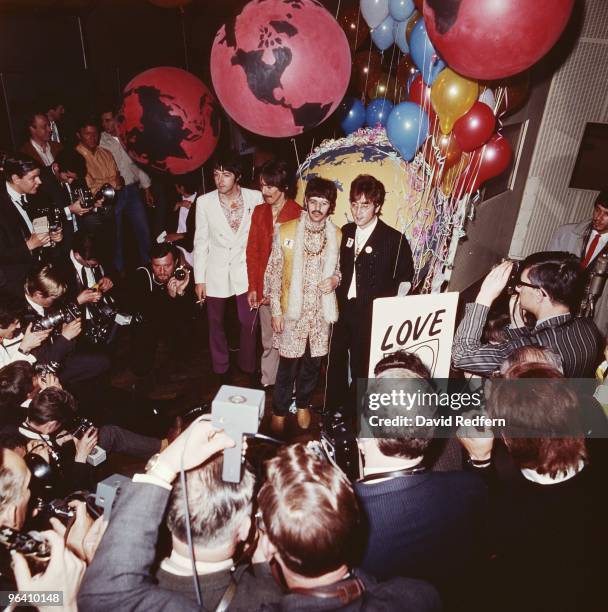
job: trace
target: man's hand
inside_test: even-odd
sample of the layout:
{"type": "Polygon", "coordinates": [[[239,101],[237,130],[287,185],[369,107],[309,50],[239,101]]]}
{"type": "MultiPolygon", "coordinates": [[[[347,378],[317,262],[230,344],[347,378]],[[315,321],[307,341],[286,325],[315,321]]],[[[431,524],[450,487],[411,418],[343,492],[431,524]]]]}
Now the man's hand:
{"type": "Polygon", "coordinates": [[[257,298],[257,291],[253,290],[248,292],[248,302],[250,309],[254,309],[259,307],[260,303],[257,298]]]}
{"type": "Polygon", "coordinates": [[[72,340],[76,338],[80,334],[82,330],[82,322],[81,317],[80,317],[68,323],[63,324],[61,334],[64,338],[68,340],[72,340]]]}
{"type": "Polygon", "coordinates": [[[282,316],[272,316],[271,323],[272,328],[275,333],[282,333],[284,330],[284,317],[282,316]]]}
{"type": "Polygon", "coordinates": [[[186,200],[182,200],[178,202],[177,202],[174,207],[174,211],[176,211],[181,207],[188,209],[190,209],[192,205],[191,201],[186,200]]]}
{"type": "Polygon", "coordinates": [[[183,296],[188,285],[190,280],[190,269],[185,267],[185,271],[186,277],[182,280],[177,282],[176,287],[176,291],[178,296],[183,296]]]}
{"type": "Polygon", "coordinates": [[[87,288],[78,294],[76,301],[81,305],[92,302],[97,302],[101,299],[102,295],[101,290],[96,290],[92,288],[87,288]]]}
{"type": "Polygon", "coordinates": [[[200,421],[194,423],[178,436],[159,456],[159,461],[176,475],[180,470],[183,455],[183,466],[185,470],[189,470],[202,464],[206,459],[227,448],[231,448],[235,445],[234,441],[223,432],[213,428],[209,421],[200,421]]]}
{"type": "Polygon", "coordinates": [[[51,238],[48,232],[40,234],[33,233],[30,237],[26,242],[27,247],[31,251],[49,244],[51,238]]]}
{"type": "Polygon", "coordinates": [[[169,297],[174,298],[175,298],[177,294],[177,290],[178,282],[176,278],[175,277],[171,277],[168,282],[166,286],[166,290],[169,297]]]}
{"type": "Polygon", "coordinates": [[[30,323],[25,330],[23,338],[19,346],[20,351],[25,354],[38,347],[47,339],[52,332],[52,329],[37,331],[36,332],[32,331],[32,323],[30,323]]]}
{"type": "MultiPolygon", "coordinates": [[[[77,612],[77,594],[87,565],[65,547],[63,540],[59,535],[52,531],[46,531],[42,533],[51,548],[50,561],[44,573],[32,576],[27,562],[24,556],[19,553],[12,553],[13,563],[13,568],[18,590],[23,591],[61,591],[63,595],[63,605],[61,609],[65,612],[77,612]]],[[[52,611],[58,608],[41,606],[37,608],[42,611],[52,611]]]]}
{"type": "Polygon", "coordinates": [[[114,285],[112,280],[108,277],[104,276],[97,282],[97,286],[98,290],[102,293],[104,293],[108,291],[113,288],[114,285]]]}
{"type": "Polygon", "coordinates": [[[62,386],[58,378],[55,374],[49,372],[42,376],[38,376],[37,380],[40,391],[50,387],[55,387],[62,390],[62,386]]]}
{"type": "Polygon", "coordinates": [[[479,431],[479,437],[464,437],[459,430],[457,433],[458,439],[469,455],[472,460],[479,461],[489,461],[491,458],[493,443],[492,433],[483,434],[479,431]],[[489,437],[482,437],[482,435],[486,435],[489,437]]]}
{"type": "Polygon", "coordinates": [[[97,444],[98,438],[98,430],[94,427],[90,427],[80,439],[74,438],[75,448],[76,446],[75,462],[86,463],[87,458],[90,453],[97,444]]]}
{"type": "Polygon", "coordinates": [[[323,294],[328,294],[334,291],[339,284],[339,280],[338,276],[334,275],[320,282],[318,286],[323,294]]]}
{"type": "Polygon", "coordinates": [[[143,189],[145,205],[149,208],[154,208],[155,205],[154,198],[150,187],[143,189]]]}
{"type": "Polygon", "coordinates": [[[63,237],[63,230],[60,226],[56,231],[50,232],[49,237],[50,235],[50,241],[51,239],[54,243],[58,243],[62,241],[63,237]]]}
{"type": "Polygon", "coordinates": [[[80,197],[72,204],[68,206],[68,208],[72,214],[80,217],[91,212],[93,208],[86,208],[82,207],[82,201],[80,197]]]}
{"type": "Polygon", "coordinates": [[[490,271],[483,281],[476,299],[476,303],[489,307],[491,306],[495,299],[499,296],[506,286],[514,263],[510,261],[504,261],[490,271]]]}
{"type": "Polygon", "coordinates": [[[205,283],[196,283],[195,286],[195,293],[198,301],[201,302],[205,300],[207,296],[206,295],[206,287],[205,283]]]}

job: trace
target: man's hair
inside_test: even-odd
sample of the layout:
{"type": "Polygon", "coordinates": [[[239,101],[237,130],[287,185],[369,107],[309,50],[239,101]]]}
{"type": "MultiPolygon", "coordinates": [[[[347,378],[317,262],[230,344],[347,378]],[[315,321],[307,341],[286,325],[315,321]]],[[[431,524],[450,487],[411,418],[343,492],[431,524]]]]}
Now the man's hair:
{"type": "Polygon", "coordinates": [[[482,333],[482,342],[485,344],[500,344],[508,340],[508,336],[505,328],[510,322],[510,316],[506,313],[496,313],[489,315],[482,333]]]}
{"type": "Polygon", "coordinates": [[[549,348],[540,346],[529,345],[516,348],[501,365],[500,372],[503,375],[514,366],[520,364],[531,364],[543,366],[547,365],[563,374],[563,361],[560,355],[549,348]]]}
{"type": "Polygon", "coordinates": [[[13,175],[17,175],[18,178],[22,178],[31,171],[41,168],[38,162],[29,156],[24,154],[16,154],[5,157],[3,165],[3,176],[6,181],[11,182],[13,175]]]}
{"type": "Polygon", "coordinates": [[[330,204],[328,215],[332,215],[336,207],[337,193],[337,188],[335,183],[330,180],[318,177],[313,177],[307,182],[305,190],[305,198],[318,197],[327,199],[330,204]]]}
{"type": "Polygon", "coordinates": [[[28,418],[33,424],[40,425],[53,421],[57,421],[63,425],[68,425],[72,420],[77,409],[75,399],[68,391],[54,387],[48,387],[38,393],[27,408],[27,412],[28,418]]]}
{"type": "Polygon", "coordinates": [[[20,503],[22,497],[24,486],[24,479],[22,475],[19,475],[4,466],[5,462],[5,448],[0,448],[1,463],[0,464],[0,513],[4,511],[8,505],[16,505],[20,503]]]}
{"type": "Polygon", "coordinates": [[[351,182],[349,198],[351,203],[357,201],[361,196],[365,196],[366,200],[373,203],[375,207],[383,205],[386,193],[383,183],[378,180],[374,177],[370,175],[359,175],[351,182]]]}
{"type": "Polygon", "coordinates": [[[188,194],[192,194],[197,192],[201,186],[202,179],[200,170],[196,170],[185,174],[176,176],[174,182],[176,186],[182,186],[188,194]]]}
{"type": "Polygon", "coordinates": [[[35,109],[28,113],[25,118],[25,124],[26,130],[28,134],[29,139],[29,128],[34,126],[36,117],[40,116],[48,120],[47,113],[39,109],[35,109]]]}
{"type": "Polygon", "coordinates": [[[560,251],[545,251],[532,254],[523,260],[521,267],[522,272],[527,269],[530,283],[541,287],[546,293],[551,301],[567,306],[571,308],[580,296],[582,277],[580,271],[580,259],[572,254],[560,251]]]}
{"type": "Polygon", "coordinates": [[[342,472],[317,456],[313,451],[301,443],[279,449],[276,457],[267,462],[267,479],[257,496],[267,536],[277,549],[285,565],[291,570],[302,576],[315,577],[335,570],[342,565],[351,563],[355,545],[355,532],[359,523],[359,508],[351,485],[342,472]]]}
{"type": "Polygon", "coordinates": [[[578,465],[579,461],[586,459],[585,441],[581,431],[581,409],[577,396],[570,388],[560,372],[546,364],[532,363],[518,363],[505,373],[505,379],[493,382],[487,405],[489,417],[506,419],[506,426],[503,430],[503,437],[513,459],[519,468],[528,468],[553,477],[578,465]],[[553,437],[535,437],[533,432],[551,432],[553,437]],[[513,379],[533,379],[533,383],[518,382],[513,379]]]}
{"type": "Polygon", "coordinates": [[[151,247],[150,254],[150,259],[158,259],[163,258],[168,255],[172,253],[176,266],[180,259],[179,252],[176,246],[171,243],[165,242],[161,243],[156,243],[151,247]]]}
{"type": "Polygon", "coordinates": [[[99,252],[99,244],[97,238],[91,233],[81,230],[79,230],[73,235],[72,250],[86,260],[99,260],[100,253],[99,252]]]}
{"type": "Polygon", "coordinates": [[[42,105],[45,109],[44,115],[48,114],[48,110],[54,110],[61,105],[65,105],[65,101],[58,95],[54,94],[47,97],[42,105]]]}
{"type": "Polygon", "coordinates": [[[98,131],[100,131],[100,120],[96,115],[92,114],[86,114],[80,116],[76,124],[76,130],[79,131],[87,127],[91,126],[97,128],[98,131]]]}
{"type": "Polygon", "coordinates": [[[239,156],[232,154],[219,154],[214,158],[213,171],[220,170],[218,171],[230,172],[234,174],[236,179],[236,182],[239,183],[243,175],[243,169],[242,162],[239,156]]]}
{"type": "Polygon", "coordinates": [[[608,210],[608,190],[602,190],[598,195],[595,200],[594,202],[594,206],[600,206],[603,208],[607,208],[608,210]]]}
{"type": "Polygon", "coordinates": [[[283,160],[269,160],[263,164],[260,170],[259,175],[260,180],[263,179],[266,185],[275,187],[287,195],[291,188],[290,174],[287,162],[283,160]]]}
{"type": "Polygon", "coordinates": [[[0,328],[6,329],[17,320],[21,320],[24,313],[24,308],[23,299],[7,293],[0,293],[0,328]]]}
{"type": "Polygon", "coordinates": [[[20,360],[8,364],[0,369],[0,407],[3,411],[18,410],[21,405],[27,398],[33,389],[33,384],[34,368],[28,361],[20,360]]]}
{"type": "Polygon", "coordinates": [[[408,370],[427,380],[431,380],[431,373],[427,366],[422,361],[418,355],[404,350],[399,350],[387,355],[377,362],[374,368],[374,375],[377,376],[386,370],[397,369],[408,370]]]}
{"type": "Polygon", "coordinates": [[[27,275],[25,283],[25,289],[28,295],[32,296],[37,291],[41,293],[44,298],[52,297],[57,298],[63,295],[67,288],[67,283],[64,276],[59,269],[51,264],[46,264],[34,270],[27,275]]]}
{"type": "Polygon", "coordinates": [[[60,172],[74,172],[80,179],[87,175],[86,161],[82,155],[74,149],[67,148],[60,151],[55,158],[55,163],[57,163],[60,172]]]}
{"type": "MultiPolygon", "coordinates": [[[[198,546],[212,548],[228,545],[234,542],[236,531],[243,520],[247,517],[251,517],[255,482],[255,477],[249,469],[245,468],[240,483],[224,482],[222,478],[223,454],[208,461],[201,467],[187,472],[186,477],[188,504],[193,543],[198,546]]],[[[170,498],[167,519],[167,526],[172,535],[182,542],[187,542],[187,520],[185,512],[185,497],[182,483],[178,482],[174,487],[170,498]]]]}

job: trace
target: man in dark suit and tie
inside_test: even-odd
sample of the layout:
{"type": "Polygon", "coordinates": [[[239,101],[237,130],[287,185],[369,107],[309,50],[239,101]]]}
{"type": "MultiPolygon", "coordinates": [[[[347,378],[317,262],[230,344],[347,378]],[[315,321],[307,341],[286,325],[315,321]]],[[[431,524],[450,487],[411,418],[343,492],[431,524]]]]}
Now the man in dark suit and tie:
{"type": "Polygon", "coordinates": [[[62,230],[49,233],[49,231],[35,232],[33,221],[37,215],[29,211],[30,203],[28,198],[36,193],[41,183],[39,165],[32,159],[23,155],[5,158],[3,166],[4,185],[0,185],[0,281],[3,289],[15,295],[21,295],[26,276],[33,264],[40,260],[42,248],[50,244],[51,240],[55,243],[62,241],[62,230]]]}
{"type": "Polygon", "coordinates": [[[339,307],[339,320],[334,326],[329,356],[328,377],[330,381],[326,403],[330,410],[350,410],[353,403],[358,378],[366,378],[368,374],[373,302],[375,298],[396,296],[402,283],[410,283],[413,277],[413,262],[410,247],[405,236],[379,219],[385,196],[385,189],[382,183],[370,175],[360,175],[351,183],[350,194],[351,210],[354,222],[346,224],[342,229],[340,253],[341,284],[336,291],[339,307]],[[349,394],[348,375],[349,361],[352,383],[349,394]]]}

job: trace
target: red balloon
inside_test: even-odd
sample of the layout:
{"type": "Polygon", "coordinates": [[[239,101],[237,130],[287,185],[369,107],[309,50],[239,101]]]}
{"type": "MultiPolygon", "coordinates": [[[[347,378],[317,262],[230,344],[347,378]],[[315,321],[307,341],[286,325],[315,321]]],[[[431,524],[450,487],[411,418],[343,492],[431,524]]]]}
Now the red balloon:
{"type": "Polygon", "coordinates": [[[471,193],[477,191],[484,182],[499,175],[507,169],[512,159],[512,151],[509,142],[501,135],[496,132],[490,139],[485,146],[474,151],[468,167],[459,177],[454,190],[457,193],[471,193]]]}
{"type": "Polygon", "coordinates": [[[567,24],[574,4],[574,0],[460,0],[456,2],[447,2],[443,0],[427,0],[424,4],[424,17],[428,34],[437,51],[452,69],[465,76],[476,79],[500,79],[523,71],[538,61],[556,42],[567,24]]]}
{"type": "Polygon", "coordinates": [[[431,103],[431,87],[426,85],[423,80],[422,75],[419,73],[412,82],[408,95],[408,100],[417,104],[422,107],[429,117],[429,132],[434,132],[435,125],[438,119],[436,112],[435,112],[431,103]]]}
{"type": "Polygon", "coordinates": [[[149,0],[150,3],[159,7],[164,8],[181,8],[191,3],[192,0],[149,0]]]}
{"type": "Polygon", "coordinates": [[[469,152],[480,147],[488,141],[494,132],[496,124],[496,119],[491,109],[485,104],[479,101],[474,103],[470,110],[456,121],[453,128],[453,134],[462,151],[469,152]]]}
{"type": "Polygon", "coordinates": [[[332,15],[315,0],[301,0],[286,2],[282,0],[253,0],[247,4],[235,18],[225,23],[217,33],[211,52],[211,74],[216,94],[227,113],[238,123],[251,132],[272,137],[285,137],[299,134],[322,123],[337,107],[343,98],[349,82],[351,67],[351,53],[345,34],[332,15]]]}
{"type": "Polygon", "coordinates": [[[195,76],[181,69],[170,67],[158,67],[141,73],[128,83],[123,93],[123,103],[116,119],[120,137],[128,153],[136,162],[154,169],[175,174],[187,173],[201,166],[213,152],[217,144],[220,131],[220,114],[217,101],[208,88],[195,76]]]}

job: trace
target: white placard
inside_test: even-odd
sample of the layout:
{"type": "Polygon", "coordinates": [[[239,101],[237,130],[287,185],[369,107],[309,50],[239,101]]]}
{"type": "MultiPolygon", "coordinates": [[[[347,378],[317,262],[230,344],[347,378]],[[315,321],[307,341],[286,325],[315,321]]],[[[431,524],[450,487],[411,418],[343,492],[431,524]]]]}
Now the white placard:
{"type": "Polygon", "coordinates": [[[369,371],[369,378],[373,377],[373,371],[376,363],[386,355],[399,350],[406,350],[417,354],[429,369],[434,378],[448,378],[449,374],[456,313],[459,296],[458,292],[443,293],[400,297],[381,298],[374,300],[369,371]]]}

